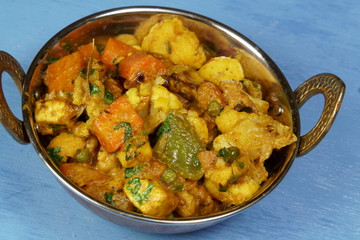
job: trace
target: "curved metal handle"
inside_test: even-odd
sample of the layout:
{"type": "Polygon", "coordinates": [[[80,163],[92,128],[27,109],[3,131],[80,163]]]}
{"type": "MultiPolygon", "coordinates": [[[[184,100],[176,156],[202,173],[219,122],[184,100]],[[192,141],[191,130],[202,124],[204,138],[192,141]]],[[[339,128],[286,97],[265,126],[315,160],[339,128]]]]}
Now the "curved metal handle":
{"type": "Polygon", "coordinates": [[[315,76],[309,79],[299,86],[295,91],[295,99],[297,103],[299,110],[307,100],[313,96],[317,94],[323,94],[325,101],[324,107],[323,111],[319,120],[313,128],[306,134],[300,137],[300,141],[297,156],[301,156],[307,153],[313,149],[325,136],[331,127],[340,108],[344,94],[345,90],[345,85],[343,81],[338,77],[332,74],[324,73],[315,76]]]}
{"type": "Polygon", "coordinates": [[[29,140],[25,130],[24,123],[15,117],[8,105],[4,96],[2,85],[2,74],[5,70],[12,78],[16,85],[21,95],[23,87],[23,82],[25,74],[19,63],[12,56],[5,52],[0,51],[0,120],[3,126],[14,139],[21,144],[25,144],[29,143],[29,140]]]}

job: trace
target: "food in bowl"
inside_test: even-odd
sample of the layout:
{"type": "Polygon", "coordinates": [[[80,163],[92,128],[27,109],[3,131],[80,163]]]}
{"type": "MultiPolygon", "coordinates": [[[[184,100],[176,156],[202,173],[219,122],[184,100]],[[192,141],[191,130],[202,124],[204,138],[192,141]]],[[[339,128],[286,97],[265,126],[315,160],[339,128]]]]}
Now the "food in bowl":
{"type": "Polygon", "coordinates": [[[269,102],[264,100],[261,83],[245,76],[243,67],[240,62],[241,54],[237,52],[231,56],[218,55],[216,51],[205,44],[175,16],[155,15],[140,24],[134,33],[109,36],[97,36],[91,41],[80,45],[70,42],[61,42],[60,46],[48,56],[48,63],[41,77],[46,87],[34,91],[36,99],[34,114],[37,128],[47,141],[47,153],[63,174],[91,196],[116,208],[162,218],[203,216],[218,212],[231,206],[243,204],[254,195],[268,176],[264,163],[275,149],[280,149],[296,141],[296,137],[290,127],[278,121],[269,114],[269,102]]]}

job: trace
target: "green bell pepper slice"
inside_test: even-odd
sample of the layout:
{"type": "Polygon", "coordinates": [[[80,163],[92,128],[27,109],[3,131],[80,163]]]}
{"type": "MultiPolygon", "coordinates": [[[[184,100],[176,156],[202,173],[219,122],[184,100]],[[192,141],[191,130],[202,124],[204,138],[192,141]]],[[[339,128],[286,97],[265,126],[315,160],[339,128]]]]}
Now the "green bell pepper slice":
{"type": "Polygon", "coordinates": [[[170,113],[157,132],[157,136],[158,140],[153,149],[154,157],[167,165],[178,174],[185,178],[192,180],[198,180],[204,175],[204,170],[201,166],[200,162],[197,157],[197,154],[202,151],[206,150],[205,146],[191,125],[182,115],[174,113],[170,113]]]}

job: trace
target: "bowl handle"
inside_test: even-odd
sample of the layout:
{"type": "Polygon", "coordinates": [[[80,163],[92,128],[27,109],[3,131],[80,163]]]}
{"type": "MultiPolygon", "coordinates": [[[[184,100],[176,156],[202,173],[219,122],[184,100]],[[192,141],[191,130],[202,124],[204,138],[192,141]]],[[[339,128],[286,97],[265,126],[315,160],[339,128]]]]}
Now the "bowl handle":
{"type": "Polygon", "coordinates": [[[22,94],[24,77],[26,76],[22,68],[15,58],[14,58],[6,52],[0,51],[0,120],[3,126],[14,139],[21,144],[25,144],[29,143],[29,139],[26,133],[25,129],[24,122],[16,118],[10,109],[8,105],[4,96],[2,85],[2,74],[5,70],[11,77],[15,83],[21,95],[22,94]]]}
{"type": "Polygon", "coordinates": [[[338,77],[332,74],[328,73],[322,73],[314,76],[306,81],[298,87],[295,91],[295,99],[299,109],[300,109],[307,100],[313,96],[320,93],[324,96],[325,100],[323,111],[319,120],[313,128],[306,134],[300,137],[299,146],[297,156],[301,156],[307,153],[313,149],[325,136],[330,129],[340,108],[344,94],[345,90],[345,85],[343,81],[338,77]]]}

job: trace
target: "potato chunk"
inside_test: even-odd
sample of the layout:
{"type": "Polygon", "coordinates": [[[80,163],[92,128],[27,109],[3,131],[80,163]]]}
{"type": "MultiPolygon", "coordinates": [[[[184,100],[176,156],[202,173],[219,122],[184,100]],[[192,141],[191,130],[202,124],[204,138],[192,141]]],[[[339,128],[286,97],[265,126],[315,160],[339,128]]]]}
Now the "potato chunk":
{"type": "Polygon", "coordinates": [[[146,136],[142,136],[138,135],[133,137],[126,141],[126,142],[117,153],[117,156],[122,166],[122,167],[127,168],[134,167],[138,165],[143,163],[148,162],[152,159],[152,149],[148,140],[146,136]]]}
{"type": "Polygon", "coordinates": [[[226,191],[220,191],[218,185],[211,181],[207,179],[205,181],[205,186],[214,198],[215,198],[223,202],[224,202],[236,205],[240,204],[249,199],[254,195],[259,188],[260,186],[259,184],[253,181],[247,181],[243,183],[235,184],[231,184],[226,191]]]}
{"type": "Polygon", "coordinates": [[[155,181],[147,179],[140,179],[137,177],[130,179],[124,186],[124,191],[126,195],[133,205],[137,208],[144,214],[159,217],[164,217],[170,215],[173,210],[177,207],[178,201],[176,197],[171,193],[165,190],[160,184],[155,181]]]}
{"type": "Polygon", "coordinates": [[[76,151],[85,147],[86,141],[82,138],[75,136],[75,135],[63,132],[51,140],[50,144],[48,145],[48,149],[57,149],[59,150],[57,154],[62,158],[61,160],[62,162],[66,162],[66,160],[68,157],[72,158],[76,156],[76,151]]]}
{"type": "Polygon", "coordinates": [[[200,68],[203,63],[205,62],[206,58],[203,48],[200,42],[195,34],[187,29],[183,24],[180,19],[176,18],[170,19],[163,19],[159,22],[154,25],[153,26],[147,36],[145,36],[142,42],[142,49],[145,51],[157,53],[169,58],[174,64],[183,64],[191,66],[191,67],[200,68]]]}

